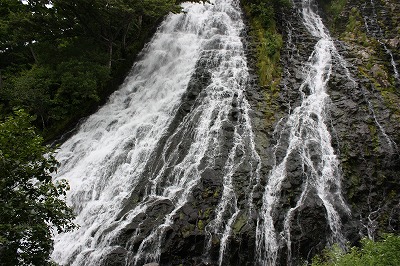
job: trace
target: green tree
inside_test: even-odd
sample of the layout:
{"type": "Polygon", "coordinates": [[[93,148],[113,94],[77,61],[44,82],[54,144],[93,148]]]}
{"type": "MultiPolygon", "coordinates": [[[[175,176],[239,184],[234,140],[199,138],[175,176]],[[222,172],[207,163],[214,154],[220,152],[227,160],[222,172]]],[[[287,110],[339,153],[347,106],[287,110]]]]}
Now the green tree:
{"type": "Polygon", "coordinates": [[[312,262],[312,266],[395,266],[400,265],[400,236],[396,236],[392,234],[386,234],[381,241],[374,241],[366,238],[361,240],[361,248],[355,247],[350,248],[349,252],[344,252],[336,245],[326,250],[320,255],[313,258],[312,262]]]}
{"type": "Polygon", "coordinates": [[[20,75],[16,75],[10,78],[7,84],[3,89],[0,95],[5,99],[13,106],[19,106],[30,112],[35,114],[39,120],[38,122],[45,128],[49,119],[51,108],[51,101],[50,97],[53,93],[51,88],[55,86],[52,76],[55,76],[54,71],[46,67],[40,67],[35,65],[29,70],[25,70],[21,71],[20,75]]]}
{"type": "MultiPolygon", "coordinates": [[[[46,140],[51,140],[74,126],[79,119],[90,114],[120,85],[132,65],[134,59],[152,34],[163,17],[170,12],[180,12],[179,0],[81,0],[77,1],[63,0],[0,0],[0,118],[10,114],[14,108],[22,108],[35,117],[34,125],[41,130],[46,140]]],[[[197,3],[202,0],[192,0],[197,3]]]]}
{"type": "Polygon", "coordinates": [[[67,25],[67,29],[71,29],[74,31],[80,31],[86,35],[94,38],[107,47],[109,59],[108,66],[111,69],[113,60],[115,48],[118,48],[123,56],[126,52],[127,46],[133,42],[140,35],[143,24],[147,24],[154,25],[156,21],[170,12],[178,12],[181,10],[176,0],[145,0],[141,1],[133,0],[83,0],[79,1],[59,0],[54,0],[54,7],[62,16],[66,18],[67,25]]]}
{"type": "Polygon", "coordinates": [[[65,119],[65,114],[71,117],[74,113],[82,115],[83,111],[87,111],[88,106],[92,106],[100,100],[99,96],[99,92],[107,81],[109,76],[109,69],[105,66],[100,65],[95,63],[76,60],[71,60],[60,63],[57,67],[57,71],[59,79],[59,86],[54,98],[55,108],[53,114],[53,119],[65,119]]]}
{"type": "Polygon", "coordinates": [[[14,116],[10,116],[0,123],[0,243],[0,265],[50,265],[49,257],[53,244],[51,237],[53,229],[60,232],[74,228],[72,221],[73,217],[72,210],[68,207],[63,199],[68,188],[66,181],[52,182],[51,173],[55,172],[58,164],[48,148],[42,145],[42,138],[36,134],[30,123],[31,117],[22,111],[16,111],[14,116]]]}

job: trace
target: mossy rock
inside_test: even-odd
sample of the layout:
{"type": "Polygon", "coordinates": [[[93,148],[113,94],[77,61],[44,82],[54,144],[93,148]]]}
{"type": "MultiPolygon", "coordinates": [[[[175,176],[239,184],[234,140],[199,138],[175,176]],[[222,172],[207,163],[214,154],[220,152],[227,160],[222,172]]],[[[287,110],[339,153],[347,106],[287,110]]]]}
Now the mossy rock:
{"type": "Polygon", "coordinates": [[[234,234],[239,235],[242,229],[247,223],[248,217],[243,213],[239,215],[232,227],[234,234]]]}

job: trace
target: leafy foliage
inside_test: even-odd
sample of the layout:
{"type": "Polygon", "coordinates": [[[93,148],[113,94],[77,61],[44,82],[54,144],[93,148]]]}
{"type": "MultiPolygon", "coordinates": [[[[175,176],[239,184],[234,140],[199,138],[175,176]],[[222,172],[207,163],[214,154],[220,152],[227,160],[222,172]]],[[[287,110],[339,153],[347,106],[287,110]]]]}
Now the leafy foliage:
{"type": "Polygon", "coordinates": [[[277,14],[283,10],[283,9],[290,8],[291,4],[290,0],[252,0],[245,4],[248,6],[248,11],[252,17],[258,18],[258,20],[262,23],[262,27],[266,29],[273,27],[274,29],[277,14]]]}
{"type": "Polygon", "coordinates": [[[1,260],[0,265],[49,265],[49,257],[52,247],[51,233],[52,227],[59,232],[71,229],[75,226],[72,223],[73,215],[72,211],[65,203],[63,199],[68,188],[68,184],[64,181],[53,183],[51,173],[56,172],[57,162],[48,149],[42,145],[43,139],[38,135],[30,124],[31,118],[22,111],[16,111],[14,116],[7,117],[4,122],[0,123],[0,247],[0,254],[1,260]]]}
{"type": "Polygon", "coordinates": [[[10,114],[14,108],[22,108],[36,117],[34,124],[42,130],[46,139],[53,138],[71,126],[82,117],[86,116],[96,109],[120,83],[130,68],[135,57],[163,17],[170,12],[180,12],[179,0],[82,0],[78,1],[60,0],[19,1],[13,0],[1,0],[0,5],[0,117],[4,114],[10,114]]]}
{"type": "Polygon", "coordinates": [[[346,253],[341,250],[338,246],[334,245],[332,248],[325,250],[323,254],[312,259],[312,266],[329,266],[333,265],[342,266],[377,266],[400,265],[400,236],[396,236],[392,234],[388,234],[383,237],[382,241],[375,242],[369,239],[365,239],[361,240],[361,248],[353,247],[346,253]]]}

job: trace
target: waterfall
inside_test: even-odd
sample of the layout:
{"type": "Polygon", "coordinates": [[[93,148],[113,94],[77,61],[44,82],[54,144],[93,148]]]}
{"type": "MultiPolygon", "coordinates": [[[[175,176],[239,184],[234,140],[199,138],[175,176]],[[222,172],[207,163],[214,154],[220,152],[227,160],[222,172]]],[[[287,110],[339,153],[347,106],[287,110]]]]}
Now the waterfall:
{"type": "Polygon", "coordinates": [[[211,248],[211,238],[218,238],[220,243],[219,254],[219,265],[223,263],[225,249],[232,230],[231,226],[238,216],[240,209],[233,184],[233,176],[240,165],[257,159],[249,115],[250,107],[244,95],[244,91],[248,78],[248,71],[243,47],[240,36],[244,27],[241,17],[241,11],[237,2],[223,1],[217,1],[210,9],[213,13],[208,27],[213,27],[217,32],[205,38],[198,63],[199,67],[207,70],[211,78],[210,82],[199,95],[190,112],[179,125],[173,134],[169,137],[163,150],[170,150],[169,154],[163,155],[163,163],[152,185],[150,196],[156,196],[160,193],[174,203],[174,208],[166,217],[141,243],[137,252],[132,261],[136,265],[147,262],[160,260],[162,244],[166,231],[172,224],[179,211],[188,203],[194,189],[198,184],[207,169],[217,169],[217,159],[224,161],[221,171],[222,185],[222,195],[215,212],[216,216],[205,228],[210,240],[205,253],[211,248]],[[179,145],[173,144],[176,138],[183,140],[190,140],[190,146],[184,157],[179,149],[179,145]],[[166,184],[161,179],[169,179],[166,184]]]}
{"type": "MultiPolygon", "coordinates": [[[[52,258],[61,265],[108,265],[110,259],[118,261],[118,265],[141,265],[176,258],[164,247],[177,239],[183,240],[173,247],[184,250],[186,232],[190,229],[202,247],[192,245],[190,250],[205,264],[234,265],[230,251],[236,246],[242,245],[239,235],[247,230],[246,240],[254,246],[254,264],[259,265],[278,265],[281,259],[291,265],[294,221],[311,199],[317,206],[322,206],[330,238],[328,243],[339,243],[343,248],[346,240],[342,230],[342,218],[351,213],[343,198],[341,187],[341,171],[328,128],[328,101],[327,85],[332,73],[333,60],[345,70],[348,80],[355,84],[343,58],[339,54],[321,19],[315,12],[312,0],[303,0],[294,4],[302,18],[304,27],[316,42],[312,52],[302,66],[303,77],[300,85],[291,89],[300,91],[301,104],[290,108],[289,114],[277,123],[274,133],[277,139],[271,155],[274,164],[267,175],[263,175],[260,155],[258,154],[251,119],[253,111],[246,95],[250,78],[243,43],[244,24],[238,0],[212,0],[205,4],[183,3],[183,13],[168,15],[142,53],[122,86],[110,98],[107,104],[81,124],[77,133],[64,143],[56,153],[61,165],[56,179],[66,178],[71,186],[66,199],[76,213],[77,230],[56,235],[52,258]],[[293,168],[299,169],[299,191],[288,208],[281,208],[282,194],[293,168]]],[[[292,38],[292,26],[288,22],[288,57],[299,55],[292,38]]],[[[284,84],[287,88],[294,84],[284,84]]]]}
{"type": "Polygon", "coordinates": [[[120,89],[111,96],[108,103],[81,125],[78,132],[61,146],[57,154],[57,158],[61,164],[57,178],[66,178],[72,187],[68,195],[68,202],[77,214],[76,223],[80,226],[77,231],[55,236],[55,248],[52,256],[54,260],[63,265],[92,265],[99,261],[102,255],[110,245],[109,243],[117,233],[115,217],[123,207],[124,201],[136,185],[152,152],[174,115],[180,103],[180,99],[186,88],[200,53],[200,45],[202,41],[200,34],[202,24],[208,11],[202,5],[185,5],[186,14],[172,15],[165,20],[151,42],[145,49],[140,60],[134,66],[130,75],[120,89]]]}
{"type": "Polygon", "coordinates": [[[351,213],[343,198],[341,187],[341,173],[338,159],[331,145],[331,137],[327,125],[327,105],[329,98],[327,91],[327,86],[332,70],[332,59],[336,58],[338,62],[345,62],[338,53],[330,36],[321,19],[313,10],[312,0],[304,0],[294,5],[300,10],[303,24],[308,31],[317,41],[308,60],[304,65],[304,75],[302,84],[299,88],[302,100],[299,106],[293,109],[284,122],[277,127],[278,140],[276,145],[274,154],[276,161],[268,176],[263,197],[263,204],[257,224],[257,245],[256,257],[259,265],[278,265],[278,257],[282,244],[286,246],[287,252],[286,262],[290,264],[292,260],[291,232],[294,215],[304,206],[308,198],[314,198],[322,204],[326,212],[326,219],[331,232],[331,243],[339,243],[343,248],[346,241],[342,231],[341,216],[351,213]],[[284,218],[283,231],[278,232],[275,226],[276,217],[274,216],[278,207],[284,181],[288,179],[289,168],[298,166],[304,174],[294,178],[302,178],[302,190],[295,203],[286,212],[284,218]]]}
{"type": "MultiPolygon", "coordinates": [[[[251,110],[244,93],[248,80],[248,70],[241,37],[244,26],[238,1],[226,0],[213,0],[205,4],[183,3],[184,12],[180,14],[171,14],[164,21],[119,90],[112,95],[107,104],[83,123],[76,134],[64,143],[57,152],[57,158],[61,163],[57,179],[67,178],[71,187],[67,197],[68,204],[72,206],[77,215],[75,222],[79,225],[79,229],[54,236],[55,244],[52,258],[61,265],[105,265],[110,254],[122,255],[122,265],[141,265],[147,262],[159,262],[167,233],[181,211],[193,197],[194,190],[201,185],[201,179],[213,169],[217,173],[215,177],[222,185],[218,206],[205,230],[209,240],[218,238],[219,252],[219,265],[223,264],[225,251],[232,233],[232,224],[241,217],[245,207],[238,199],[234,177],[241,167],[249,170],[249,184],[242,189],[250,192],[259,177],[260,159],[256,151],[250,118],[251,110]],[[123,234],[128,230],[133,231],[127,240],[123,234]],[[204,80],[203,88],[197,88],[199,79],[204,80]],[[145,228],[146,223],[152,224],[151,229],[145,228]]],[[[211,244],[205,247],[205,254],[211,250],[211,244]]]]}

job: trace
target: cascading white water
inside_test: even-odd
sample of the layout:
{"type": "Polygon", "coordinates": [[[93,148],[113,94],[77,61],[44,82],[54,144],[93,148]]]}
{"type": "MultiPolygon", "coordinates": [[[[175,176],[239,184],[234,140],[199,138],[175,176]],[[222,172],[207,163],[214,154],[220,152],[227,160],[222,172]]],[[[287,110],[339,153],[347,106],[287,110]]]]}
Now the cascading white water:
{"type": "Polygon", "coordinates": [[[231,232],[230,228],[240,210],[232,184],[232,176],[247,155],[256,170],[251,173],[251,182],[255,182],[260,167],[249,116],[250,107],[243,93],[247,83],[248,72],[240,34],[244,27],[238,1],[226,0],[216,0],[206,4],[183,4],[185,13],[168,16],[142,54],[142,59],[134,65],[132,72],[120,89],[112,95],[108,103],[83,123],[77,133],[60,147],[56,158],[62,163],[57,178],[66,178],[72,184],[67,200],[77,214],[76,223],[80,226],[78,230],[56,236],[52,259],[63,265],[101,265],[106,256],[117,247],[114,243],[121,231],[135,219],[157,204],[167,202],[171,208],[141,241],[137,250],[132,250],[141,232],[141,223],[125,246],[127,251],[125,265],[140,265],[145,262],[159,261],[165,232],[173,222],[173,218],[187,201],[205,169],[213,167],[215,158],[221,157],[224,127],[232,118],[233,105],[237,110],[235,116],[241,123],[233,123],[233,142],[226,158],[223,173],[223,191],[216,218],[210,223],[216,226],[208,228],[208,234],[220,237],[220,264],[223,264],[224,252],[231,232]],[[190,111],[172,132],[168,133],[168,128],[176,114],[191,77],[201,62],[210,74],[210,84],[202,90],[190,111]],[[139,202],[120,216],[133,191],[139,184],[140,180],[147,182],[145,192],[139,202]],[[157,169],[148,176],[147,167],[159,142],[165,138],[157,169]],[[190,139],[190,144],[183,155],[180,150],[181,144],[185,139],[190,139]],[[181,140],[176,145],[176,138],[181,140]],[[140,179],[143,174],[146,178],[140,179]]]}
{"type": "MultiPolygon", "coordinates": [[[[304,80],[299,89],[302,96],[302,103],[293,110],[282,127],[276,148],[285,148],[285,155],[281,161],[276,162],[268,177],[263,198],[263,204],[257,224],[256,241],[257,248],[256,252],[257,260],[260,265],[276,265],[281,242],[287,246],[287,263],[291,264],[291,225],[295,212],[302,206],[308,196],[317,197],[322,203],[326,211],[326,218],[331,231],[332,241],[345,245],[345,239],[341,232],[342,228],[340,213],[351,213],[343,199],[341,192],[341,175],[338,160],[331,145],[331,137],[326,124],[327,120],[326,110],[329,97],[326,90],[332,69],[332,57],[339,57],[333,42],[322,22],[321,18],[312,10],[312,0],[302,0],[300,7],[304,25],[311,35],[318,40],[308,61],[304,67],[305,71],[304,80]],[[290,208],[285,215],[283,232],[277,232],[274,223],[274,212],[280,199],[282,185],[288,174],[289,161],[292,156],[300,157],[300,165],[304,174],[302,192],[294,207],[290,208]],[[281,136],[288,136],[287,146],[281,146],[281,136]]],[[[337,58],[339,62],[344,60],[337,58]]]]}
{"type": "MultiPolygon", "coordinates": [[[[237,1],[217,1],[211,9],[214,13],[211,23],[219,32],[205,40],[200,60],[211,76],[211,82],[202,92],[199,100],[176,131],[183,136],[194,135],[187,154],[179,163],[175,162],[179,152],[179,145],[170,148],[174,134],[168,139],[165,150],[172,150],[171,155],[166,161],[154,180],[151,195],[155,196],[158,188],[162,187],[163,195],[175,203],[174,208],[166,217],[165,221],[161,224],[142,242],[134,259],[134,264],[145,261],[158,261],[160,256],[162,242],[166,229],[171,225],[173,218],[183,205],[187,203],[192,190],[197,184],[204,169],[208,167],[212,169],[215,165],[216,158],[221,158],[224,124],[230,124],[233,104],[238,109],[237,118],[240,122],[233,126],[233,139],[228,141],[234,143],[228,152],[223,171],[223,179],[222,196],[215,212],[216,216],[205,229],[210,237],[205,251],[206,255],[211,247],[211,239],[216,236],[220,241],[219,264],[222,265],[226,246],[229,238],[232,233],[232,224],[236,219],[240,209],[238,205],[232,179],[235,172],[245,159],[250,159],[254,164],[255,169],[259,164],[259,158],[256,152],[249,114],[250,107],[244,95],[244,90],[247,84],[248,76],[248,71],[240,34],[244,27],[241,17],[241,11],[237,1]],[[166,176],[174,176],[174,181],[168,186],[162,186],[162,179],[166,176]],[[197,120],[197,125],[193,128],[192,122],[197,120]],[[206,163],[202,162],[205,158],[208,158],[206,163]],[[167,170],[172,172],[165,174],[167,170]],[[241,156],[236,155],[240,152],[241,156]]],[[[251,175],[251,179],[255,180],[256,170],[251,175]]]]}
{"type": "Polygon", "coordinates": [[[210,15],[209,8],[198,4],[185,4],[184,9],[188,13],[169,16],[163,23],[153,39],[143,53],[143,58],[134,65],[132,72],[120,89],[112,95],[108,103],[83,123],[78,132],[61,146],[57,154],[57,158],[61,164],[57,178],[66,178],[72,187],[68,195],[68,202],[74,209],[77,214],[76,223],[80,226],[79,230],[55,236],[55,249],[51,257],[60,264],[85,265],[95,265],[106,251],[110,239],[119,232],[107,230],[115,224],[115,217],[121,209],[124,200],[130,193],[137,183],[137,177],[141,174],[150,155],[174,115],[191,76],[200,52],[202,25],[210,15]]]}
{"type": "MultiPolygon", "coordinates": [[[[251,109],[244,93],[249,77],[241,36],[244,27],[238,0],[215,0],[205,4],[184,4],[185,13],[168,16],[119,91],[113,94],[108,103],[82,125],[76,135],[62,145],[57,156],[62,165],[57,178],[67,178],[72,186],[67,199],[78,214],[76,221],[80,226],[78,230],[56,236],[53,259],[63,265],[102,265],[107,255],[119,248],[117,240],[125,229],[135,223],[135,229],[123,247],[125,265],[141,265],[147,262],[159,262],[166,237],[181,209],[190,202],[190,198],[206,170],[215,168],[217,160],[223,160],[220,177],[222,185],[219,202],[210,221],[204,229],[205,238],[204,261],[211,260],[210,253],[218,245],[218,265],[228,265],[227,252],[230,242],[234,237],[234,226],[240,219],[249,220],[258,213],[256,231],[256,265],[277,265],[279,252],[286,246],[287,264],[291,264],[293,220],[310,197],[318,200],[326,210],[326,220],[331,232],[331,241],[344,245],[345,239],[342,233],[341,215],[351,213],[341,194],[341,174],[338,160],[332,147],[326,111],[329,97],[326,91],[334,59],[342,66],[353,83],[344,61],[338,53],[321,19],[312,9],[312,0],[302,0],[299,8],[305,27],[317,41],[308,61],[304,65],[304,79],[299,89],[302,97],[301,103],[279,122],[275,132],[278,137],[274,155],[276,162],[266,180],[261,209],[257,211],[253,196],[264,184],[260,176],[261,160],[256,150],[250,117],[251,109]],[[299,158],[303,174],[302,189],[292,206],[285,211],[280,232],[274,227],[283,184],[288,177],[289,165],[294,156],[299,158]],[[204,68],[209,76],[209,84],[203,87],[181,120],[174,124],[190,81],[199,68],[204,68]],[[132,223],[147,215],[149,210],[163,204],[167,207],[155,219],[153,228],[144,233],[146,219],[132,223]],[[247,170],[245,187],[239,193],[235,178],[243,164],[247,170]],[[132,201],[133,191],[142,185],[141,195],[132,201]],[[151,167],[153,157],[156,153],[158,161],[151,167]],[[247,193],[244,200],[238,198],[243,191],[247,193]],[[284,154],[281,159],[277,154],[283,150],[284,154]]],[[[288,56],[294,56],[293,49],[288,56]]]]}
{"type": "MultiPolygon", "coordinates": [[[[240,85],[235,88],[234,94],[238,95],[238,100],[242,109],[242,116],[239,124],[234,127],[233,147],[229,152],[228,158],[225,164],[223,180],[223,187],[222,196],[218,205],[215,211],[216,215],[214,219],[207,225],[206,230],[209,236],[206,251],[206,255],[212,247],[212,241],[215,236],[220,240],[219,258],[218,261],[219,265],[224,265],[224,257],[229,239],[232,235],[232,228],[234,223],[239,218],[240,212],[245,210],[240,208],[238,204],[238,199],[239,195],[236,195],[233,177],[238,168],[247,161],[250,165],[251,172],[248,173],[249,183],[247,190],[248,191],[259,181],[260,175],[261,160],[256,150],[249,114],[250,108],[249,104],[243,94],[244,87],[240,85]]],[[[252,210],[252,190],[248,198],[248,203],[247,207],[249,212],[249,217],[252,210]]],[[[247,71],[236,72],[247,79],[247,71]]],[[[241,66],[246,68],[245,63],[241,66]]]]}

